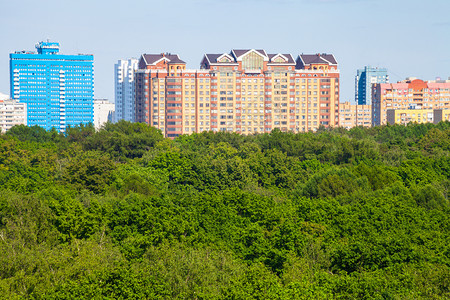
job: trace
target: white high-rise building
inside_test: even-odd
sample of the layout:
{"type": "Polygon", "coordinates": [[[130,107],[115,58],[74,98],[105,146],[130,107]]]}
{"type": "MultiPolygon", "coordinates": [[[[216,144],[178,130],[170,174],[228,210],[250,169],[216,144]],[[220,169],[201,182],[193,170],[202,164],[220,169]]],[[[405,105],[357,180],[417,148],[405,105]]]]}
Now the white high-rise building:
{"type": "Polygon", "coordinates": [[[134,96],[135,92],[134,79],[134,73],[138,66],[138,60],[133,58],[126,60],[119,60],[117,64],[115,64],[115,122],[123,119],[124,120],[134,122],[135,120],[135,109],[134,96]]]}
{"type": "Polygon", "coordinates": [[[95,100],[94,101],[94,126],[96,130],[100,129],[106,122],[113,122],[115,118],[114,117],[115,104],[108,101],[109,100],[103,99],[97,99],[95,100]]]}

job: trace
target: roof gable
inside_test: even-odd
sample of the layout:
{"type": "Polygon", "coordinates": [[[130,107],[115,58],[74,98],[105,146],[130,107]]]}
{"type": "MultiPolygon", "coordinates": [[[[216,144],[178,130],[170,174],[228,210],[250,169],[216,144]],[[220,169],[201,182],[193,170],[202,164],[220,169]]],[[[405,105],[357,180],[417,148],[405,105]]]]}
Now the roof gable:
{"type": "Polygon", "coordinates": [[[230,55],[225,53],[223,54],[216,59],[216,62],[223,63],[230,63],[234,62],[234,58],[230,55]]]}
{"type": "Polygon", "coordinates": [[[288,60],[285,56],[279,53],[280,54],[277,54],[273,57],[271,58],[271,62],[284,63],[286,63],[288,60]]]}
{"type": "Polygon", "coordinates": [[[161,58],[153,62],[152,65],[155,65],[161,63],[163,61],[170,62],[170,60],[168,58],[164,57],[161,58]]]}
{"type": "Polygon", "coordinates": [[[295,64],[295,62],[291,54],[283,54],[280,53],[276,54],[268,54],[269,59],[272,64],[274,63],[279,64],[277,63],[290,64],[295,64]]]}
{"type": "Polygon", "coordinates": [[[249,50],[233,49],[231,53],[236,57],[236,61],[242,61],[243,57],[244,57],[250,53],[255,53],[260,56],[263,57],[264,61],[269,61],[269,59],[265,51],[264,50],[260,50],[250,49],[249,50]]]}

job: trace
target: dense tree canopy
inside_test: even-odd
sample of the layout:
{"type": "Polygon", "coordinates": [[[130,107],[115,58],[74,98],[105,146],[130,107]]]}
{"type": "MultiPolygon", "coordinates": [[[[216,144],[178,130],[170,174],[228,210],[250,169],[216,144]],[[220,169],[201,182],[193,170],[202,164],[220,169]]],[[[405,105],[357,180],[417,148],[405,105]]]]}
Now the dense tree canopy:
{"type": "Polygon", "coordinates": [[[234,133],[202,133],[182,136],[174,140],[164,139],[160,131],[143,124],[122,122],[107,125],[97,132],[90,124],[69,128],[64,135],[37,127],[15,126],[0,138],[0,298],[11,299],[332,299],[450,299],[450,123],[398,125],[346,130],[339,128],[296,134],[275,130],[271,133],[245,136],[234,133]]]}

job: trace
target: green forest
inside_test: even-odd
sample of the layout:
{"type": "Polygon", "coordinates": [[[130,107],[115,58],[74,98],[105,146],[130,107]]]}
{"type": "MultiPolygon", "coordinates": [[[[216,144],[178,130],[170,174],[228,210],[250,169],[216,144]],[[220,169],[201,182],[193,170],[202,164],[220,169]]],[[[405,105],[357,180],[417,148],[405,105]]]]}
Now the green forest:
{"type": "Polygon", "coordinates": [[[267,134],[244,135],[206,132],[166,140],[158,129],[142,124],[122,121],[114,124],[108,123],[98,132],[90,125],[68,128],[65,134],[36,127],[16,126],[0,137],[0,299],[450,299],[450,154],[450,123],[397,125],[368,128],[321,128],[316,132],[293,134],[275,130],[267,134]]]}

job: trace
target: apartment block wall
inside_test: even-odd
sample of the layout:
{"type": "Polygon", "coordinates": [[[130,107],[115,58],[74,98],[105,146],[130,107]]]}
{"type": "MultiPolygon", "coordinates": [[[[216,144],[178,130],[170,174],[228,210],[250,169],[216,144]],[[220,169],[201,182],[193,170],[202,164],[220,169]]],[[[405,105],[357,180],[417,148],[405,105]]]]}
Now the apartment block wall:
{"type": "Polygon", "coordinates": [[[371,127],[372,123],[372,112],[371,105],[364,105],[352,104],[348,102],[341,102],[339,105],[339,126],[348,129],[358,126],[371,127]]]}
{"type": "Polygon", "coordinates": [[[442,121],[449,121],[450,123],[450,109],[437,109],[433,110],[433,122],[436,124],[442,121]]]}

